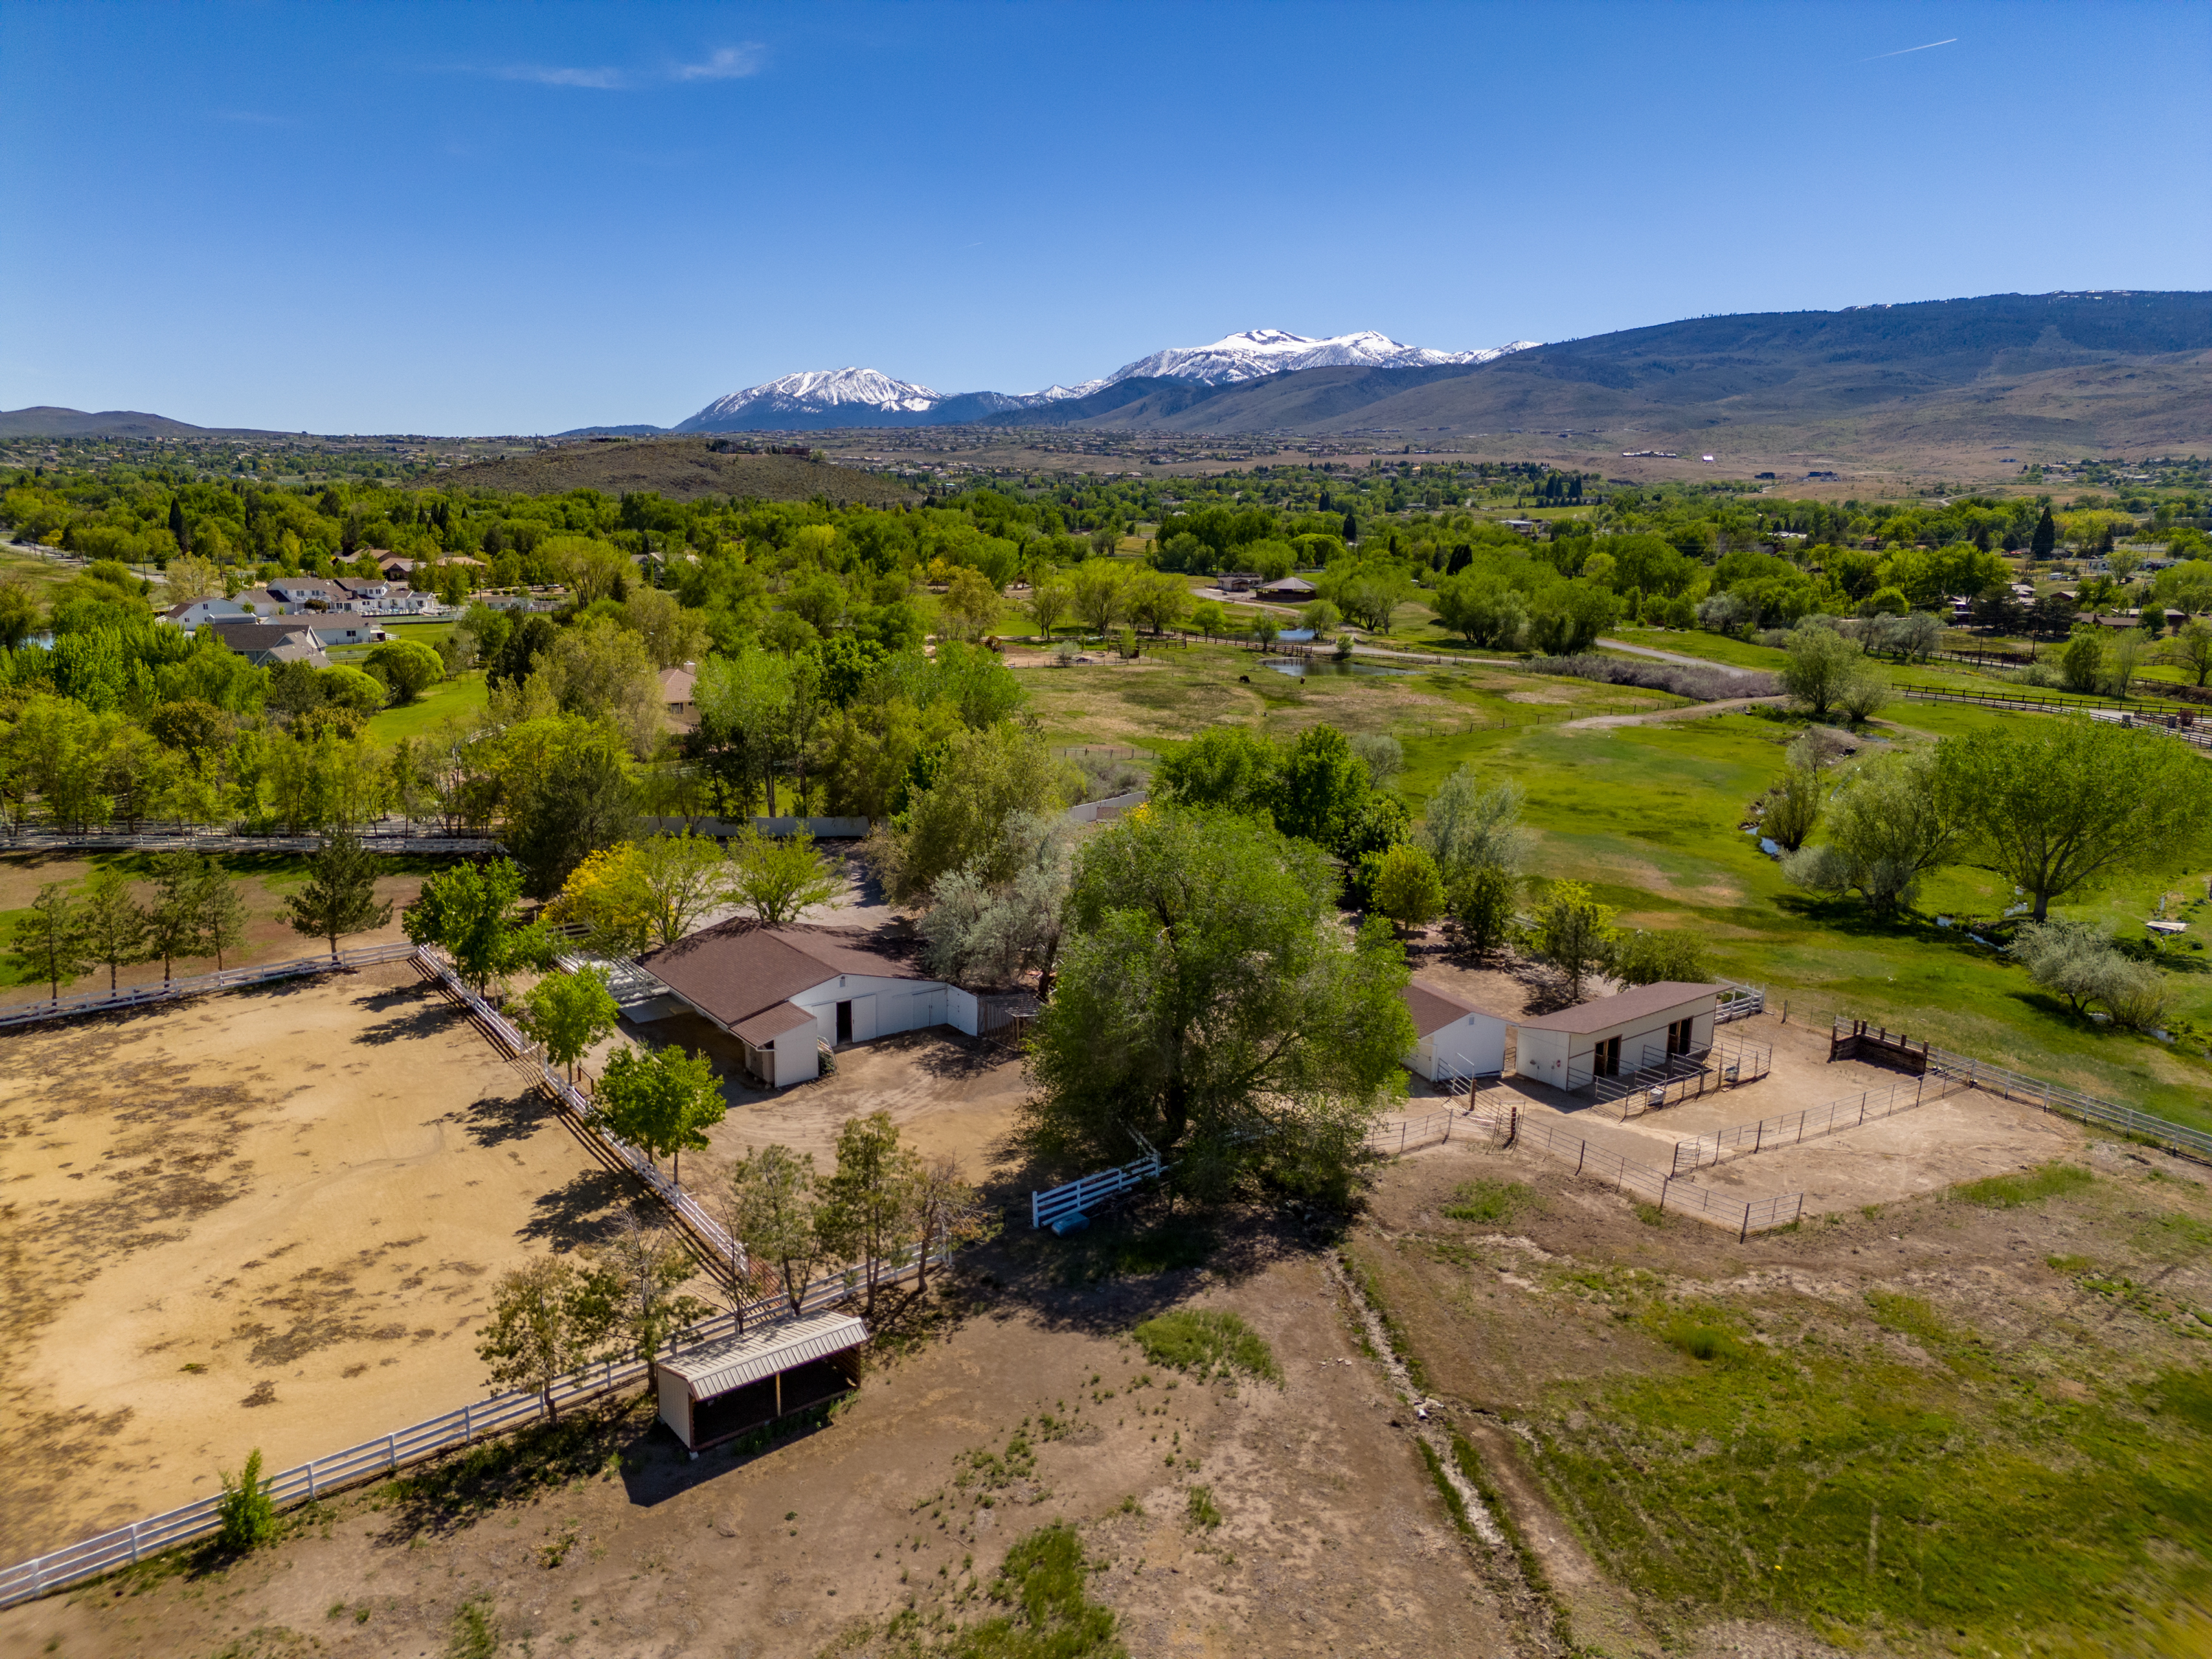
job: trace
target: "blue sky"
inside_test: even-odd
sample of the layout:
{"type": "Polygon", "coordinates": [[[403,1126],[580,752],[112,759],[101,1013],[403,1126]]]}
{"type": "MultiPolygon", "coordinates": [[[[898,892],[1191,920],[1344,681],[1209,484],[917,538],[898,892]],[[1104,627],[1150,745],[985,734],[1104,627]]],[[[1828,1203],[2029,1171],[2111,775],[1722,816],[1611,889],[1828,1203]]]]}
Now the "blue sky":
{"type": "Polygon", "coordinates": [[[1439,348],[1568,337],[1692,316],[2070,288],[2203,289],[2212,269],[2211,146],[2201,100],[2212,78],[2212,6],[2177,4],[1352,5],[64,5],[14,1],[0,15],[0,147],[9,204],[0,272],[0,406],[136,407],[199,422],[331,431],[538,432],[599,422],[674,422],[719,394],[798,368],[863,364],[945,390],[1027,390],[1098,374],[1151,350],[1262,325],[1318,335],[1366,327],[1439,348]]]}

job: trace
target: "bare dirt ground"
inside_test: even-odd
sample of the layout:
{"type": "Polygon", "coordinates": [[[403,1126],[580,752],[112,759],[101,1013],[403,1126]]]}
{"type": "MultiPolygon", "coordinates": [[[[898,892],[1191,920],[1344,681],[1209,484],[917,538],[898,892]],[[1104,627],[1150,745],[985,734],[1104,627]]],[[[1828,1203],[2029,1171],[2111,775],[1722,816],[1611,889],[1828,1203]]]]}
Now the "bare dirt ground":
{"type": "Polygon", "coordinates": [[[848,1412],[825,1430],[743,1460],[714,1450],[690,1462],[639,1406],[610,1431],[607,1466],[473,1518],[380,1485],[336,1503],[282,1547],[235,1566],[154,1582],[140,1595],[100,1587],[0,1613],[0,1647],[94,1656],[289,1652],[311,1640],[331,1655],[439,1652],[453,1640],[464,1602],[484,1607],[503,1652],[754,1656],[873,1651],[868,1632],[903,1606],[973,1607],[963,1598],[1023,1534],[1057,1520],[1074,1523],[1100,1571],[1088,1592],[1118,1613],[1131,1654],[1425,1656],[1541,1653],[1510,1593],[1486,1583],[1406,1436],[1409,1413],[1358,1346],[1332,1280],[1311,1252],[1267,1247],[1223,1270],[1179,1272],[1091,1289],[1054,1287],[1052,1264],[1019,1249],[998,1264],[1023,1284],[970,1283],[971,1300],[903,1358],[880,1361],[848,1412]],[[1186,1303],[1237,1310],[1268,1339],[1285,1370],[1284,1384],[1205,1385],[1146,1363],[1125,1332],[1162,1305],[1186,1303]],[[1207,1528],[1189,1515],[1191,1488],[1205,1486],[1222,1519],[1207,1528]]]}
{"type": "MultiPolygon", "coordinates": [[[[328,950],[325,943],[299,935],[278,914],[284,890],[249,872],[239,879],[250,914],[244,945],[224,957],[223,966],[236,967],[309,957],[328,950]]],[[[43,854],[0,857],[0,912],[28,907],[41,885],[50,883],[78,884],[96,867],[87,859],[43,854]]],[[[377,898],[392,902],[392,917],[384,927],[349,936],[342,944],[348,949],[400,941],[404,936],[400,925],[401,912],[419,895],[422,877],[410,874],[381,877],[376,885],[377,898]]],[[[114,977],[119,988],[161,983],[164,967],[156,961],[125,965],[114,977]]],[[[46,1000],[52,994],[46,983],[0,985],[0,1005],[46,1000]]],[[[109,971],[103,966],[61,988],[64,994],[106,991],[110,982],[109,971]]],[[[177,961],[173,970],[179,977],[216,971],[216,961],[210,957],[177,961]]],[[[141,882],[133,884],[133,893],[142,904],[152,901],[152,884],[141,882]]]]}
{"type": "Polygon", "coordinates": [[[0,1373],[0,1455],[9,1472],[0,1505],[0,1555],[11,1560],[204,1495],[257,1444],[275,1471],[439,1413],[485,1392],[474,1337],[495,1275],[532,1253],[587,1237],[595,1216],[623,1194],[547,1107],[411,967],[397,964],[0,1036],[0,1240],[7,1265],[9,1363],[0,1373]]]}

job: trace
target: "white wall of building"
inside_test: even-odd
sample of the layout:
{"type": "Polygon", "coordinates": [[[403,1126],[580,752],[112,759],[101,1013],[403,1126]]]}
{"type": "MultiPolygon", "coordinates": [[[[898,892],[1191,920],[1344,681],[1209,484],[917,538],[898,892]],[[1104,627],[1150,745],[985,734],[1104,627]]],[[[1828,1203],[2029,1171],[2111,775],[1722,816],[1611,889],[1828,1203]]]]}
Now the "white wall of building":
{"type": "Polygon", "coordinates": [[[1502,1072],[1507,1023],[1499,1018],[1474,1012],[1422,1038],[1406,1063],[1409,1070],[1432,1082],[1440,1076],[1468,1077],[1496,1074],[1502,1072]]]}

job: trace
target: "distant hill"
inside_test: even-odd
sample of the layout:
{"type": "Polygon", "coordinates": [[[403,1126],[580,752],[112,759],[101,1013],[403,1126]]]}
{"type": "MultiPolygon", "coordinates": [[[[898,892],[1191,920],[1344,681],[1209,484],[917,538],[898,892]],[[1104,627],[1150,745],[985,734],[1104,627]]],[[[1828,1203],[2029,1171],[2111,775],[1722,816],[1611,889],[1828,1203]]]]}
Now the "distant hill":
{"type": "Polygon", "coordinates": [[[1867,436],[1970,438],[1986,428],[1996,441],[2203,444],[2212,433],[2212,294],[2197,292],[2011,295],[1818,312],[1705,318],[1542,345],[1467,368],[1320,368],[1212,387],[1153,381],[1131,399],[1132,380],[1086,397],[995,417],[1000,423],[1196,433],[1397,431],[1472,433],[1548,427],[1686,432],[1724,424],[1803,428],[1846,419],[1867,436]]]}
{"type": "Polygon", "coordinates": [[[101,437],[216,436],[245,429],[206,428],[146,412],[116,410],[91,413],[54,406],[36,406],[0,412],[0,439],[33,437],[64,438],[101,437]]]}
{"type": "Polygon", "coordinates": [[[917,500],[917,494],[894,479],[799,456],[744,453],[716,447],[718,440],[686,436],[622,441],[583,441],[526,454],[443,471],[416,481],[412,488],[480,489],[548,495],[587,487],[612,495],[629,491],[653,491],[676,501],[718,495],[776,501],[806,501],[820,495],[836,505],[884,506],[917,500]]]}

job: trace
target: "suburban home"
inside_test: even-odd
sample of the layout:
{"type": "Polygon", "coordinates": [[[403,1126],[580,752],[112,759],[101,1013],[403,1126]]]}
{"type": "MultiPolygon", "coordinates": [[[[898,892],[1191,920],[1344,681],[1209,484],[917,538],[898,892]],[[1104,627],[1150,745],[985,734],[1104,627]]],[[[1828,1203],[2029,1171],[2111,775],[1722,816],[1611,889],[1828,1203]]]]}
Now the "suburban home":
{"type": "Polygon", "coordinates": [[[1260,587],[1264,579],[1258,574],[1250,572],[1224,572],[1217,577],[1214,583],[1215,588],[1223,592],[1239,592],[1254,591],[1260,587]]]}
{"type": "Polygon", "coordinates": [[[315,631],[306,626],[281,620],[260,621],[249,618],[241,623],[225,626],[223,619],[215,619],[208,624],[227,649],[245,658],[252,667],[265,667],[282,661],[303,661],[318,669],[331,665],[315,631]]]}
{"type": "Polygon", "coordinates": [[[1554,1013],[1517,1020],[1516,1074],[1567,1092],[1588,1086],[1596,1079],[1626,1075],[1661,1065],[1677,1054],[1700,1055],[1712,1047],[1717,985],[1662,981],[1582,1003],[1554,1013]]]}
{"type": "Polygon", "coordinates": [[[1401,993],[1413,1018],[1419,1039],[1404,1062],[1409,1071],[1432,1082],[1499,1074],[1503,1071],[1504,1039],[1510,1021],[1477,1009],[1473,1004],[1434,985],[1413,979],[1401,993]]]}
{"type": "Polygon", "coordinates": [[[920,967],[876,951],[862,933],[799,926],[768,927],[738,919],[709,927],[639,958],[638,965],[683,1003],[739,1042],[746,1071],[769,1086],[780,1087],[817,1078],[821,1048],[856,1043],[943,1023],[975,1034],[976,1002],[973,994],[925,975],[920,967]]]}
{"type": "Polygon", "coordinates": [[[246,620],[248,615],[244,605],[236,600],[218,596],[211,596],[173,605],[161,613],[157,620],[191,633],[204,623],[226,618],[246,620]]]}
{"type": "Polygon", "coordinates": [[[270,579],[265,585],[266,591],[286,615],[299,614],[309,609],[336,609],[343,604],[346,597],[331,580],[314,576],[280,575],[270,579]]]}
{"type": "Polygon", "coordinates": [[[679,729],[689,730],[696,724],[694,699],[696,674],[696,664],[687,662],[680,665],[660,671],[659,678],[666,714],[671,725],[679,729]]]}

